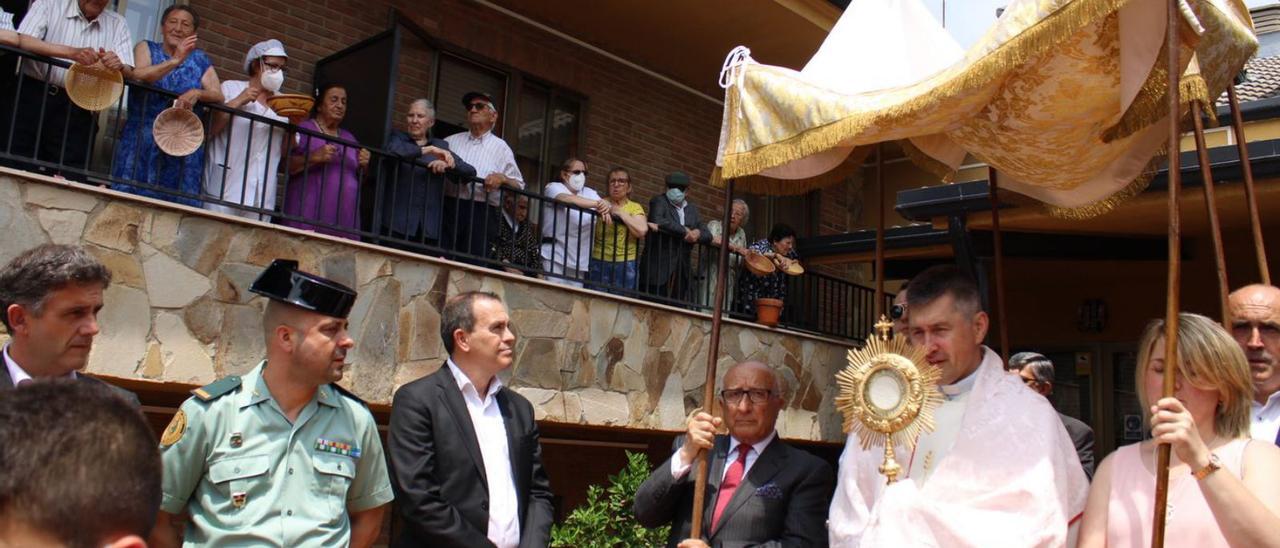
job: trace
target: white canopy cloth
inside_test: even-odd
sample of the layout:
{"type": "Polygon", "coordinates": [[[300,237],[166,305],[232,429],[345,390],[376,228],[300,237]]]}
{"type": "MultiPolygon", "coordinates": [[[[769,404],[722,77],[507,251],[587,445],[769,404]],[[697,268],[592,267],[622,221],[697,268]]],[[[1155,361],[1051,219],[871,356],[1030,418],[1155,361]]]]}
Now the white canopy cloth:
{"type": "MultiPolygon", "coordinates": [[[[912,160],[942,177],[949,176],[969,153],[1001,171],[1001,187],[1036,198],[1072,216],[1095,216],[1143,188],[1166,141],[1165,51],[1166,0],[1013,0],[993,27],[963,55],[918,0],[855,0],[803,71],[755,63],[742,48],[731,54],[721,79],[727,93],[714,184],[733,177],[744,191],[794,195],[840,180],[863,159],[854,149],[888,140],[901,142],[912,160]]],[[[1183,0],[1180,57],[1185,68],[1196,55],[1201,75],[1184,78],[1183,102],[1216,98],[1258,47],[1247,9],[1241,0],[1183,0]]]]}

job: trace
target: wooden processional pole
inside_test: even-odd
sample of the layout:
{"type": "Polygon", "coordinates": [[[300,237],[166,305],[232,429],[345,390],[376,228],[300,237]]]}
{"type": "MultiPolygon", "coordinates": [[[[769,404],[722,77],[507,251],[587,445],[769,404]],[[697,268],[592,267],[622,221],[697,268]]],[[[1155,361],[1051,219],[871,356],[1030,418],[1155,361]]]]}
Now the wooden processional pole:
{"type": "Polygon", "coordinates": [[[1258,207],[1253,177],[1238,99],[1234,83],[1228,85],[1227,90],[1232,116],[1232,127],[1236,142],[1242,170],[1253,238],[1258,267],[1262,284],[1267,285],[1271,284],[1258,207]]]}
{"type": "Polygon", "coordinates": [[[1000,224],[998,190],[998,172],[993,166],[989,166],[989,197],[992,219],[994,265],[996,290],[995,291],[996,301],[995,306],[996,318],[999,328],[999,337],[1002,360],[1007,364],[1010,351],[1008,333],[1008,325],[1005,302],[1005,296],[1002,235],[1000,224]]]}
{"type": "MultiPolygon", "coordinates": [[[[716,286],[712,306],[712,320],[705,379],[703,404],[705,412],[712,414],[715,395],[716,371],[718,360],[723,311],[727,288],[727,268],[729,251],[730,229],[734,183],[734,179],[728,179],[725,190],[721,242],[717,253],[719,258],[716,275],[716,286]]],[[[709,451],[701,451],[697,457],[695,485],[690,538],[701,538],[705,493],[709,469],[709,451]]]]}
{"type": "MultiPolygon", "coordinates": [[[[1179,199],[1181,182],[1180,177],[1180,102],[1179,91],[1182,69],[1179,61],[1180,47],[1178,36],[1179,15],[1178,0],[1167,0],[1166,45],[1168,56],[1167,75],[1168,125],[1168,259],[1165,335],[1165,363],[1162,392],[1162,397],[1169,397],[1174,393],[1178,362],[1178,316],[1180,308],[1180,220],[1179,199]]],[[[1157,449],[1156,483],[1153,521],[1152,548],[1163,548],[1165,528],[1171,446],[1167,444],[1158,444],[1157,449]]],[[[1142,368],[1147,364],[1137,364],[1142,368]]]]}
{"type": "Polygon", "coordinates": [[[1204,134],[1204,130],[1201,112],[1202,102],[1192,101],[1189,107],[1189,116],[1193,119],[1195,141],[1198,157],[1199,169],[1201,173],[1208,222],[1214,251],[1222,325],[1230,332],[1232,323],[1229,316],[1228,299],[1229,289],[1222,233],[1217,208],[1216,196],[1204,134]]]}
{"type": "Polygon", "coordinates": [[[886,192],[884,178],[883,143],[876,143],[876,176],[878,211],[878,223],[876,235],[875,254],[875,272],[876,284],[875,299],[873,308],[874,312],[871,324],[877,323],[884,313],[884,297],[885,255],[884,251],[885,241],[885,228],[886,224],[885,197],[886,192]]]}

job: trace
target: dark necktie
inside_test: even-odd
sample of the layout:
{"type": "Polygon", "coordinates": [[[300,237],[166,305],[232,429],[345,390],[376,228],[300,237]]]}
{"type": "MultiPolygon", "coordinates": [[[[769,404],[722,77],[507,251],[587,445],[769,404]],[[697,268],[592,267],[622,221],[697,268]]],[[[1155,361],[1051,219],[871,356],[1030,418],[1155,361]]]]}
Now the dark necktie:
{"type": "Polygon", "coordinates": [[[711,523],[711,530],[715,529],[727,505],[743,478],[747,455],[753,446],[744,443],[737,446],[738,457],[729,467],[726,472],[724,478],[717,495],[716,503],[711,523]]]}

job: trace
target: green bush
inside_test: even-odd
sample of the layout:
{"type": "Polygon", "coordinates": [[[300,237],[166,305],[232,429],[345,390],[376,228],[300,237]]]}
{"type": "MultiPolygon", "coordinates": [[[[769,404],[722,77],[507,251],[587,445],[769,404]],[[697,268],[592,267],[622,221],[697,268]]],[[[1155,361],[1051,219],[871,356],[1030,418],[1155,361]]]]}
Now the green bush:
{"type": "Polygon", "coordinates": [[[595,485],[589,487],[585,504],[574,509],[563,523],[554,525],[551,532],[551,547],[556,548],[622,548],[660,546],[664,545],[669,534],[669,525],[651,529],[643,527],[636,522],[632,513],[632,508],[635,494],[650,472],[648,460],[644,454],[627,451],[628,465],[609,479],[608,488],[595,485]]]}

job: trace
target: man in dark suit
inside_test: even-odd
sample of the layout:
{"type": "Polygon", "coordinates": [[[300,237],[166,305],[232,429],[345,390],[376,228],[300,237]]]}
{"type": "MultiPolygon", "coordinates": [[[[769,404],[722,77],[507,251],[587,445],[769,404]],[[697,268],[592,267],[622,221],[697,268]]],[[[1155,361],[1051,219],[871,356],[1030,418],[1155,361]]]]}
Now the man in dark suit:
{"type": "Polygon", "coordinates": [[[727,370],[720,398],[730,435],[715,435],[723,420],[701,411],[690,419],[686,434],[676,440],[676,453],[650,475],[637,491],[634,510],[637,520],[645,527],[673,526],[667,546],[680,548],[761,546],[766,547],[824,547],[829,544],[825,521],[835,484],[833,469],[824,461],[777,438],[775,424],[779,411],[786,405],[785,386],[775,371],[760,362],[743,362],[727,370]],[[695,482],[694,460],[702,450],[709,450],[711,458],[703,512],[703,538],[691,538],[691,519],[695,482]]]}
{"type": "Polygon", "coordinates": [[[512,364],[515,342],[506,308],[494,293],[466,292],[448,300],[442,313],[441,334],[450,359],[436,372],[401,387],[394,396],[388,441],[393,488],[403,527],[391,544],[396,547],[421,546],[468,548],[490,546],[501,548],[546,547],[553,518],[552,497],[549,482],[541,462],[539,436],[531,403],[504,385],[495,375],[512,364]]]}
{"type": "MultiPolygon", "coordinates": [[[[0,273],[0,318],[12,338],[3,351],[4,368],[0,368],[0,391],[23,385],[33,380],[63,377],[99,384],[103,381],[77,373],[86,366],[94,338],[99,332],[97,316],[104,303],[104,292],[112,280],[110,271],[81,246],[45,244],[23,252],[13,259],[0,273]]],[[[123,389],[112,387],[122,397],[137,405],[137,396],[123,389]]]]}
{"type": "MultiPolygon", "coordinates": [[[[1041,354],[1033,352],[1020,352],[1009,359],[1009,370],[1018,374],[1027,386],[1047,398],[1051,397],[1055,375],[1054,365],[1051,360],[1041,354]]],[[[1095,458],[1093,453],[1094,441],[1094,431],[1085,423],[1073,417],[1059,413],[1060,418],[1074,444],[1082,466],[1087,477],[1091,480],[1095,469],[1095,458]]]]}
{"type": "Polygon", "coordinates": [[[649,230],[645,238],[644,252],[640,258],[639,279],[641,290],[651,294],[678,300],[687,300],[691,281],[690,251],[694,243],[709,244],[713,238],[700,217],[697,207],[687,200],[686,194],[690,181],[689,176],[681,172],[673,172],[665,178],[667,190],[664,194],[653,197],[649,203],[649,230]]]}

